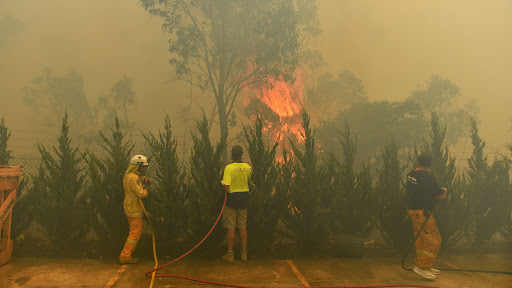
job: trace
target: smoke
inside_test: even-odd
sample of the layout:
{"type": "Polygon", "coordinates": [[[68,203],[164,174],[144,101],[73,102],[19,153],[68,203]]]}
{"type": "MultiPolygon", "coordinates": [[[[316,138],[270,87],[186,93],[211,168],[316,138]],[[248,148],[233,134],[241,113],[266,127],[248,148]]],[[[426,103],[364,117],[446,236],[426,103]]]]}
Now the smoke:
{"type": "MultiPolygon", "coordinates": [[[[483,3],[475,0],[430,1],[386,0],[348,0],[343,1],[319,1],[319,16],[322,33],[313,46],[322,52],[327,65],[321,73],[330,72],[336,75],[345,70],[352,71],[357,78],[363,80],[369,100],[403,100],[432,74],[437,74],[452,81],[461,88],[460,105],[475,99],[480,107],[481,134],[491,148],[510,142],[510,114],[508,109],[512,104],[512,86],[508,84],[512,63],[512,17],[512,1],[496,0],[483,3]]],[[[73,69],[83,75],[85,92],[89,103],[96,103],[97,98],[107,94],[112,85],[125,74],[133,78],[139,105],[130,115],[137,124],[138,129],[158,130],[167,111],[176,123],[180,106],[189,103],[190,87],[181,82],[171,82],[173,73],[170,69],[167,36],[162,33],[160,20],[151,18],[135,1],[115,0],[108,1],[26,0],[0,0],[0,112],[6,119],[7,125],[14,130],[13,139],[18,137],[15,130],[39,130],[38,123],[33,122],[30,110],[22,104],[22,89],[47,66],[59,74],[73,69]]],[[[195,99],[208,110],[212,102],[210,97],[192,89],[195,99]]],[[[182,122],[178,122],[176,133],[181,135],[182,122]]],[[[307,82],[318,72],[314,75],[303,75],[307,82]]],[[[191,114],[189,118],[200,118],[191,114]]]]}

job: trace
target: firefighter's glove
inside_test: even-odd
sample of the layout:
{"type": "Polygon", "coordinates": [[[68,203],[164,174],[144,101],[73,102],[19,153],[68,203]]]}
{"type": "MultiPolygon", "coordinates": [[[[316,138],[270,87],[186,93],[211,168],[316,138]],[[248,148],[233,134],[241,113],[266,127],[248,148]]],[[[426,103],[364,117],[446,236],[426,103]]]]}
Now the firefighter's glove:
{"type": "Polygon", "coordinates": [[[144,187],[149,187],[152,183],[151,179],[148,177],[144,177],[143,179],[143,183],[144,187]]]}

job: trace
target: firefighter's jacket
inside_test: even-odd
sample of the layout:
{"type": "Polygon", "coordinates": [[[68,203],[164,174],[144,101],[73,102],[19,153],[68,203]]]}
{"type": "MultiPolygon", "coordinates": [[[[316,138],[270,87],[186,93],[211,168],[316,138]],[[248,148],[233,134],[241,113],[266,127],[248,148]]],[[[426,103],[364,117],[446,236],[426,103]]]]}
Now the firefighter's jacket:
{"type": "Polygon", "coordinates": [[[130,164],[128,168],[125,173],[123,180],[123,185],[125,193],[125,196],[123,205],[125,214],[130,217],[143,217],[143,211],[141,206],[139,202],[139,198],[145,198],[148,194],[147,190],[143,188],[142,181],[145,178],[137,171],[139,166],[130,164]]]}

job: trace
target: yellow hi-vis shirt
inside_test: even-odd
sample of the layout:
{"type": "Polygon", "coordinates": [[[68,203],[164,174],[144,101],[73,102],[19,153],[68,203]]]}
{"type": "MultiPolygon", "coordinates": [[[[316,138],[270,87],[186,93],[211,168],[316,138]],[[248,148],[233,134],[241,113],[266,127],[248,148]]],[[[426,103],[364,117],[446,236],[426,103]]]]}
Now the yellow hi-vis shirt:
{"type": "Polygon", "coordinates": [[[229,193],[242,192],[249,192],[249,187],[248,183],[252,174],[252,167],[246,163],[240,163],[236,162],[226,166],[224,170],[224,174],[223,179],[221,183],[224,185],[229,185],[228,191],[229,193]]]}

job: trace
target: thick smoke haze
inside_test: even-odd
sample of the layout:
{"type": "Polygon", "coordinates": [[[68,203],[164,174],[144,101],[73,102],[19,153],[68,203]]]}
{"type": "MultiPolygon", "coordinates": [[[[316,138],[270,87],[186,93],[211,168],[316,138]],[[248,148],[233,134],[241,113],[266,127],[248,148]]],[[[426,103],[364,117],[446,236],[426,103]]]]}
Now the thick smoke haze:
{"type": "Polygon", "coordinates": [[[320,1],[319,16],[324,30],[319,45],[332,71],[351,70],[364,82],[370,99],[392,99],[397,100],[405,98],[416,85],[426,80],[430,74],[435,73],[453,81],[461,88],[460,101],[465,102],[475,99],[480,107],[481,135],[492,146],[497,147],[510,140],[512,93],[512,86],[508,84],[512,67],[512,17],[512,2],[504,0],[480,1],[404,1],[320,1]]]}
{"type": "MultiPolygon", "coordinates": [[[[336,73],[349,69],[363,82],[370,100],[404,100],[416,86],[427,80],[431,74],[438,74],[452,81],[461,88],[460,103],[466,103],[475,98],[480,107],[481,135],[491,149],[497,150],[510,140],[512,87],[509,82],[512,69],[512,2],[505,0],[477,1],[458,0],[444,1],[410,1],[404,0],[382,1],[348,1],[324,0],[319,2],[319,16],[323,31],[315,48],[322,51],[327,65],[322,72],[330,71],[336,73]]],[[[125,74],[133,77],[139,105],[131,114],[138,129],[155,131],[162,126],[165,111],[169,114],[178,135],[183,122],[175,119],[180,105],[185,105],[190,89],[186,84],[178,82],[169,83],[172,73],[170,69],[167,36],[162,33],[160,20],[152,18],[134,0],[84,1],[52,0],[0,0],[0,116],[5,116],[9,128],[13,130],[12,147],[15,153],[27,152],[27,143],[15,138],[41,138],[49,136],[42,134],[23,135],[15,131],[40,131],[44,129],[33,120],[30,109],[23,105],[21,90],[47,66],[60,75],[72,69],[83,75],[85,91],[90,106],[94,106],[98,97],[105,95],[115,82],[125,74]]],[[[212,106],[212,102],[204,102],[205,107],[212,106]]]]}

